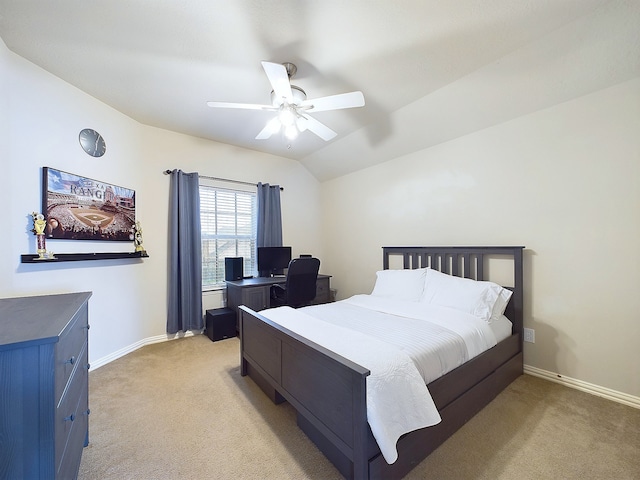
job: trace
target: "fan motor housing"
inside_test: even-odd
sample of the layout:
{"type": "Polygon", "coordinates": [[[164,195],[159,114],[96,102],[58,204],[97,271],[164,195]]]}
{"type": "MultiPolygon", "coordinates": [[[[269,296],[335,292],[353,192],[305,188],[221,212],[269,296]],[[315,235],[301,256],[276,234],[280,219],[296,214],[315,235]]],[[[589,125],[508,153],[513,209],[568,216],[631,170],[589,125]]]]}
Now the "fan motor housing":
{"type": "MultiPolygon", "coordinates": [[[[298,105],[305,100],[306,100],[307,96],[305,91],[299,87],[291,84],[292,100],[290,103],[294,105],[298,105]]],[[[272,89],[271,94],[271,99],[272,105],[277,107],[283,103],[275,96],[275,93],[272,89]]]]}

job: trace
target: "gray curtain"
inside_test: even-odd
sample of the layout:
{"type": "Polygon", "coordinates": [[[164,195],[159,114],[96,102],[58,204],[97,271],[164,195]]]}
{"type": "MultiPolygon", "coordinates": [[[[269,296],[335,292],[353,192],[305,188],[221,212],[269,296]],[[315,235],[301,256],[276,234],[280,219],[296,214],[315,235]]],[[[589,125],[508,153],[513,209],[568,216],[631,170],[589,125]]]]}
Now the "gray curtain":
{"type": "Polygon", "coordinates": [[[257,222],[257,247],[283,246],[280,194],[280,189],[279,185],[271,186],[269,184],[257,183],[257,205],[258,209],[257,222]]]}
{"type": "Polygon", "coordinates": [[[202,273],[200,219],[199,180],[197,173],[185,173],[180,170],[173,170],[170,175],[169,242],[169,265],[167,333],[174,334],[180,331],[199,330],[203,329],[202,298],[202,273]]]}

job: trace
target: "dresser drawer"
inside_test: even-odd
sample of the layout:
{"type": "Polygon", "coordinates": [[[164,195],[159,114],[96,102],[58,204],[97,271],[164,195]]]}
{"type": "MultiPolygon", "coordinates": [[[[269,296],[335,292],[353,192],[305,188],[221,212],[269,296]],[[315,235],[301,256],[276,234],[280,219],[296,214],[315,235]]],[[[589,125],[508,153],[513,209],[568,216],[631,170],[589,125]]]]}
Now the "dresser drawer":
{"type": "Polygon", "coordinates": [[[55,455],[56,465],[60,465],[64,452],[72,446],[73,432],[78,429],[86,431],[88,402],[87,397],[88,393],[87,344],[85,343],[79,355],[79,360],[75,363],[76,367],[72,373],[72,375],[56,409],[54,426],[55,430],[55,455]]]}
{"type": "Polygon", "coordinates": [[[76,410],[77,414],[72,426],[59,464],[56,478],[61,480],[77,478],[81,457],[88,430],[88,417],[89,413],[88,406],[88,398],[86,388],[80,396],[76,410]]]}
{"type": "Polygon", "coordinates": [[[55,384],[56,400],[59,400],[62,394],[78,360],[83,346],[87,341],[87,335],[88,327],[87,320],[86,303],[83,308],[78,312],[68,326],[63,332],[56,347],[55,360],[56,371],[55,374],[55,384]]]}

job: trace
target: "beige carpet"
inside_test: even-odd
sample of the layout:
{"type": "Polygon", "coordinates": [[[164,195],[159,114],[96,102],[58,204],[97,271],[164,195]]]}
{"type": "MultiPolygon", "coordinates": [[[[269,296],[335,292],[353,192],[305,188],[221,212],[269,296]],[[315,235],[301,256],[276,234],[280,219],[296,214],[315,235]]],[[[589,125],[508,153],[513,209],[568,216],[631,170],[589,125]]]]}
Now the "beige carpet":
{"type": "MultiPolygon", "coordinates": [[[[239,343],[236,338],[213,343],[204,335],[144,347],[90,373],[90,445],[83,451],[79,480],[134,479],[342,479],[335,469],[296,426],[295,413],[288,404],[273,405],[251,380],[239,375],[239,343]]],[[[408,475],[408,479],[640,479],[640,411],[524,374],[465,426],[408,475]]]]}

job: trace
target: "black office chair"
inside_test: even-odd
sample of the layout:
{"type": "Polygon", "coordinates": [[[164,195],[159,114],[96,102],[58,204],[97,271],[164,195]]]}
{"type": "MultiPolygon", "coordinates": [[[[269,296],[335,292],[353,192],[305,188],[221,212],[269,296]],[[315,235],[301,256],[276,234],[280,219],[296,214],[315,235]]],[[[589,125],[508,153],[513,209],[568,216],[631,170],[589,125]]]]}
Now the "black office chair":
{"type": "Polygon", "coordinates": [[[271,306],[280,306],[287,305],[296,308],[310,304],[312,300],[316,297],[316,284],[320,263],[320,259],[310,257],[292,259],[288,267],[285,285],[277,284],[273,285],[271,289],[271,306]]]}

